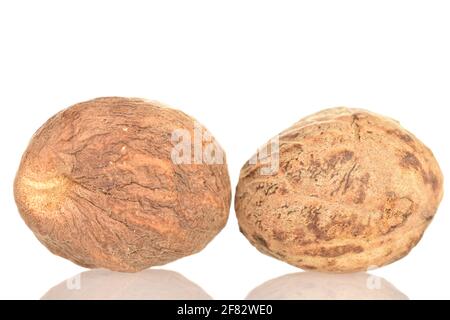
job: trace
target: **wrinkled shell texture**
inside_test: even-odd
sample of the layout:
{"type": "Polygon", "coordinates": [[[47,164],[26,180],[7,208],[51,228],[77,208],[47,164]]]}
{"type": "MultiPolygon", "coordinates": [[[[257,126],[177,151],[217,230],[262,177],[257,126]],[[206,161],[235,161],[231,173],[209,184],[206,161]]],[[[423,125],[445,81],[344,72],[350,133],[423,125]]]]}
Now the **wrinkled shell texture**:
{"type": "Polygon", "coordinates": [[[335,108],[325,110],[301,120],[279,135],[279,171],[271,175],[262,175],[260,169],[268,164],[259,163],[255,165],[248,162],[242,168],[235,201],[235,207],[241,231],[257,249],[266,254],[303,269],[330,272],[354,272],[382,266],[393,262],[405,256],[419,241],[432,219],[443,196],[443,179],[441,171],[431,151],[415,137],[400,126],[398,122],[361,109],[335,108]]]}
{"type": "Polygon", "coordinates": [[[204,248],[224,226],[227,220],[231,198],[229,177],[226,164],[174,164],[171,159],[171,151],[174,145],[171,140],[172,132],[177,129],[184,129],[194,135],[194,119],[179,111],[139,99],[115,98],[100,98],[75,105],[57,114],[41,127],[33,137],[23,157],[15,182],[15,199],[22,217],[38,238],[53,253],[68,259],[82,266],[92,268],[105,268],[117,271],[134,272],[153,266],[164,264],[197,252],[204,248]]]}

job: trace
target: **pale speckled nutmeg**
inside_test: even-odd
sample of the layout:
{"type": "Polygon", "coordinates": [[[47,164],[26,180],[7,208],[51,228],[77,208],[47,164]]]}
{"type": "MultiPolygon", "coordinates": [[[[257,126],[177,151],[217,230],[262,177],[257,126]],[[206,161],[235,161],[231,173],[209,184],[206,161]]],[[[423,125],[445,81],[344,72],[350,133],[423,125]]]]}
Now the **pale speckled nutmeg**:
{"type": "MultiPolygon", "coordinates": [[[[145,100],[113,97],[97,99],[75,105],[55,115],[36,132],[23,156],[14,186],[16,203],[23,219],[43,244],[52,252],[85,267],[94,268],[105,268],[116,271],[135,272],[152,266],[161,265],[195,253],[204,248],[226,224],[231,200],[230,183],[225,158],[222,164],[174,164],[171,155],[174,145],[172,138],[173,130],[182,129],[193,135],[196,121],[184,113],[145,100]]],[[[214,143],[221,150],[213,138],[208,143],[214,143]]]]}
{"type": "Polygon", "coordinates": [[[356,272],[386,265],[406,256],[418,242],[435,214],[443,195],[443,178],[440,168],[431,151],[413,135],[404,129],[394,120],[363,110],[340,107],[322,111],[301,120],[279,135],[279,170],[271,175],[261,175],[260,170],[264,164],[247,162],[242,168],[235,198],[235,208],[241,231],[256,248],[266,254],[303,269],[331,272],[356,272]]]}

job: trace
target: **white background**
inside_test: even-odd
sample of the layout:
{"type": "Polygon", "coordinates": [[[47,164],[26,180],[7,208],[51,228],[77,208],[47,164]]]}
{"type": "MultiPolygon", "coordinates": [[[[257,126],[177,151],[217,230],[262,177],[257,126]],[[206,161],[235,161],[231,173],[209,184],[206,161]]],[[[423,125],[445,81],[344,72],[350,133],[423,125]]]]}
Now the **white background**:
{"type": "MultiPolygon", "coordinates": [[[[433,150],[445,174],[450,174],[449,130],[450,84],[450,10],[449,1],[195,1],[42,1],[0,1],[0,140],[1,144],[0,181],[0,298],[38,299],[51,287],[84,270],[70,262],[52,255],[35,238],[22,221],[14,204],[12,186],[20,158],[35,130],[56,112],[75,103],[101,96],[131,96],[158,100],[188,113],[206,125],[226,150],[234,189],[241,166],[261,144],[302,117],[324,108],[343,105],[364,108],[396,118],[433,150]]],[[[177,271],[203,288],[208,294],[217,299],[241,299],[257,286],[270,279],[300,270],[258,253],[238,231],[235,215],[232,209],[228,225],[202,253],[169,264],[162,269],[177,271]]],[[[450,298],[449,203],[445,196],[436,217],[418,246],[405,259],[372,273],[383,277],[411,299],[428,298],[450,298]]]]}

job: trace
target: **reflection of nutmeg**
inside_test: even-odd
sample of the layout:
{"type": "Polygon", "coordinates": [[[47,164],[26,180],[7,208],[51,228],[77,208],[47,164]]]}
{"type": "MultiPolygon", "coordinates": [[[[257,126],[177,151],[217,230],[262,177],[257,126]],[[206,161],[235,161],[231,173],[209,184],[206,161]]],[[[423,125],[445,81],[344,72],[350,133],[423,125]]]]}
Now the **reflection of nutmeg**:
{"type": "MultiPolygon", "coordinates": [[[[22,217],[40,241],[54,253],[85,267],[101,267],[118,271],[135,272],[152,266],[164,264],[199,251],[223,228],[227,220],[230,202],[230,184],[225,159],[211,163],[197,162],[175,164],[173,158],[174,144],[172,134],[178,130],[193,136],[199,127],[193,119],[181,112],[139,99],[113,98],[100,98],[70,107],[51,118],[33,137],[23,157],[15,182],[15,199],[22,217]]],[[[216,147],[216,154],[224,154],[212,137],[208,136],[208,142],[196,147],[216,147]]]]}
{"type": "Polygon", "coordinates": [[[279,135],[279,170],[271,175],[260,174],[265,163],[253,164],[249,162],[242,168],[235,201],[235,207],[241,231],[261,252],[302,268],[321,271],[346,272],[366,270],[371,267],[382,266],[402,258],[417,244],[434,215],[443,196],[443,179],[441,171],[431,151],[410,133],[403,129],[396,121],[359,109],[337,108],[323,111],[301,120],[279,135]]]}
{"type": "Polygon", "coordinates": [[[212,298],[200,287],[176,272],[157,269],[145,270],[138,273],[121,273],[98,269],[85,272],[63,282],[49,290],[40,300],[211,300],[212,298]]]}
{"type": "Polygon", "coordinates": [[[301,272],[284,276],[268,281],[251,291],[247,297],[248,300],[406,300],[409,298],[402,293],[391,284],[384,279],[376,276],[365,273],[339,274],[327,274],[315,272],[301,272]]]}

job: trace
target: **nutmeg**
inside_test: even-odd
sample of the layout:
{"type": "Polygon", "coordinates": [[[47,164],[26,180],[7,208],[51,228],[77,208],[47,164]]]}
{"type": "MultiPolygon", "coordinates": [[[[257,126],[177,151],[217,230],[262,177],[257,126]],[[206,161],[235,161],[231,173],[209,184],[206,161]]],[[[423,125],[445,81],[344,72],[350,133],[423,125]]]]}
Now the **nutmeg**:
{"type": "Polygon", "coordinates": [[[435,214],[443,195],[443,177],[438,164],[431,151],[411,133],[402,128],[398,122],[365,110],[344,108],[327,109],[301,120],[278,136],[277,148],[273,148],[273,140],[261,149],[268,150],[277,164],[277,170],[267,173],[267,154],[263,161],[249,161],[242,168],[235,198],[235,208],[241,231],[257,249],[266,254],[303,269],[333,272],[349,272],[366,270],[391,263],[407,255],[418,242],[435,214]]]}
{"type": "Polygon", "coordinates": [[[14,186],[16,203],[24,220],[42,243],[53,253],[88,268],[105,268],[117,271],[134,272],[173,261],[200,251],[211,241],[226,224],[231,198],[230,185],[224,153],[212,136],[208,133],[208,139],[196,139],[195,148],[212,150],[212,162],[201,161],[205,152],[190,161],[192,141],[180,141],[179,131],[189,136],[208,132],[192,118],[181,112],[156,103],[137,99],[112,97],[97,99],[77,104],[57,114],[49,120],[36,132],[23,156],[14,186]],[[177,159],[179,150],[186,152],[177,159]],[[222,161],[216,161],[218,155],[223,155],[222,161]],[[177,150],[177,143],[182,145],[177,150]]]}

